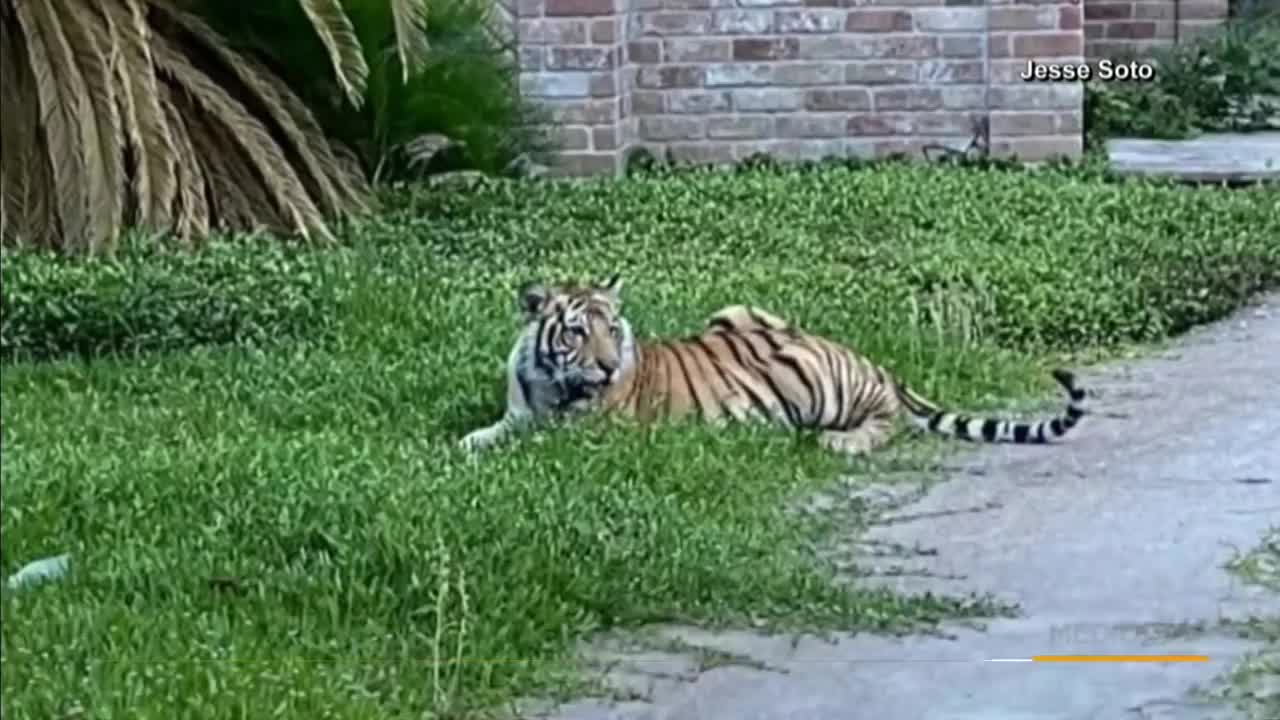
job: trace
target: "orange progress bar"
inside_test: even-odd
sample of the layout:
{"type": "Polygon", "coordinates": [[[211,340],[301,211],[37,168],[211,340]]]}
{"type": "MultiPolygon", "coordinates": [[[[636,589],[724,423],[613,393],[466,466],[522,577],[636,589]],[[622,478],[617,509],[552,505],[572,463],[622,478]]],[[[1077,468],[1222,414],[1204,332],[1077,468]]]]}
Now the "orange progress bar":
{"type": "Polygon", "coordinates": [[[1030,658],[1034,662],[1068,662],[1072,663],[1093,662],[1104,662],[1123,663],[1142,662],[1163,663],[1208,662],[1208,656],[1200,655],[1041,655],[1030,658]]]}

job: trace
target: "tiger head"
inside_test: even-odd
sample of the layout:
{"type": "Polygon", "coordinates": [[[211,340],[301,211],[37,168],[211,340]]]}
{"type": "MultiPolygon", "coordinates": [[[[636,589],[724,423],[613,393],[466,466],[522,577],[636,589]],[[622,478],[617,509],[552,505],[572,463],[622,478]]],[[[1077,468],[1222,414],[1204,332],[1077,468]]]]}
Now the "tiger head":
{"type": "Polygon", "coordinates": [[[597,397],[609,386],[619,381],[634,362],[634,339],[630,325],[620,312],[622,280],[616,274],[603,283],[586,285],[564,284],[550,286],[535,282],[524,285],[518,292],[517,299],[526,327],[535,333],[534,366],[546,375],[565,393],[564,403],[597,397]]]}

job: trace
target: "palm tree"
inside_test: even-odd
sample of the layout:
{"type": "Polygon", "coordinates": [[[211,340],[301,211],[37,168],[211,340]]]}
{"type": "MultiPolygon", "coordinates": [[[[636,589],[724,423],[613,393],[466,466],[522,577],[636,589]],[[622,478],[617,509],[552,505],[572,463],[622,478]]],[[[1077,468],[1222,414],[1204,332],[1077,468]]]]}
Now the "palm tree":
{"type": "MultiPolygon", "coordinates": [[[[193,0],[0,0],[0,193],[0,243],[77,252],[110,252],[123,227],[134,226],[170,233],[190,242],[212,230],[269,229],[319,239],[331,239],[330,222],[371,207],[368,179],[352,149],[327,137],[315,115],[294,90],[257,56],[236,49],[206,21],[193,0]]],[[[369,71],[359,39],[341,0],[296,0],[328,54],[334,80],[347,104],[360,107],[369,71]]],[[[394,17],[395,47],[406,79],[420,65],[428,50],[425,0],[386,0],[394,17]]]]}

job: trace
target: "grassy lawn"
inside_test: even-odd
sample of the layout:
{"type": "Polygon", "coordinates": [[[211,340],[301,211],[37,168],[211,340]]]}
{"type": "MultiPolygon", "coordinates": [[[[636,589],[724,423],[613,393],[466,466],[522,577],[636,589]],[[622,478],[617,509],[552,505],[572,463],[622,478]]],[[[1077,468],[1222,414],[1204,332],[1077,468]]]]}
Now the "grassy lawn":
{"type": "Polygon", "coordinates": [[[978,598],[908,598],[848,588],[809,549],[824,529],[783,511],[786,502],[850,472],[866,477],[937,445],[920,441],[853,466],[820,450],[811,437],[747,429],[656,428],[644,431],[593,424],[541,433],[473,463],[455,448],[456,439],[502,412],[502,365],[515,329],[514,292],[521,280],[625,273],[627,310],[640,335],[684,334],[724,303],[748,301],[870,353],[940,402],[983,410],[1058,398],[1045,371],[1068,356],[1098,356],[1128,343],[1158,340],[1229,312],[1260,288],[1280,284],[1280,227],[1273,194],[1107,183],[1074,171],[1031,174],[892,165],[879,167],[639,177],[622,182],[499,183],[469,193],[408,189],[393,194],[379,217],[345,229],[343,246],[299,253],[252,238],[184,260],[131,250],[111,264],[67,267],[48,258],[7,254],[4,269],[3,479],[0,569],[7,575],[34,558],[70,551],[73,572],[61,583],[3,594],[3,711],[6,717],[60,718],[79,705],[94,718],[455,718],[517,696],[579,689],[569,643],[591,632],[670,618],[706,624],[758,622],[782,628],[894,629],[998,611],[978,598]],[[54,357],[60,350],[146,349],[136,356],[54,357]]]}

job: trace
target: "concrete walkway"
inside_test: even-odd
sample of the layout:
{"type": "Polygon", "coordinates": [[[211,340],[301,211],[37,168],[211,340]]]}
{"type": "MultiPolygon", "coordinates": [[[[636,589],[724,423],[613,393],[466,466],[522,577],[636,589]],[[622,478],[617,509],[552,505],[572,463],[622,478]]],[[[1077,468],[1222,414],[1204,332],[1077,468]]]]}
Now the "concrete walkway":
{"type": "Polygon", "coordinates": [[[617,703],[594,699],[561,706],[549,716],[569,720],[1223,720],[1236,717],[1227,708],[1196,705],[1187,692],[1231,667],[1252,646],[1218,631],[1177,633],[1182,623],[1280,613],[1280,601],[1239,583],[1221,567],[1234,553],[1254,546],[1269,526],[1280,524],[1280,296],[1273,296],[1226,321],[1191,334],[1165,353],[1084,373],[1095,411],[1064,444],[1049,448],[1000,446],[967,452],[950,479],[912,505],[892,511],[900,518],[926,517],[884,524],[871,533],[874,538],[911,547],[936,548],[938,555],[867,559],[866,564],[899,564],[933,571],[934,577],[891,580],[909,591],[990,592],[1021,604],[1023,617],[992,622],[984,631],[956,628],[953,639],[919,636],[902,639],[862,635],[830,642],[738,632],[718,634],[666,627],[666,635],[749,657],[772,669],[725,665],[699,673],[690,658],[663,654],[623,655],[609,679],[642,699],[617,703]],[[1212,662],[1176,664],[1001,664],[981,662],[989,658],[1024,658],[1035,654],[1206,654],[1212,662]]]}
{"type": "Polygon", "coordinates": [[[1167,176],[1194,182],[1225,182],[1280,181],[1280,132],[1255,132],[1251,133],[1212,133],[1186,140],[1115,139],[1107,141],[1107,150],[1112,168],[1123,174],[1167,176]]]}

